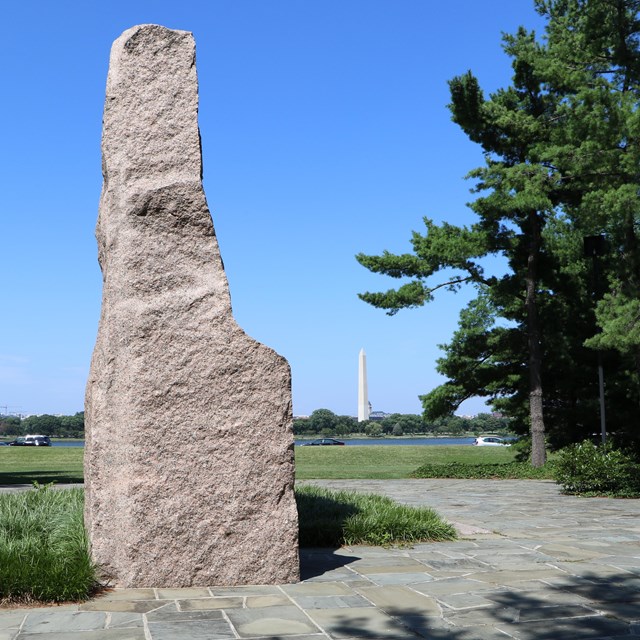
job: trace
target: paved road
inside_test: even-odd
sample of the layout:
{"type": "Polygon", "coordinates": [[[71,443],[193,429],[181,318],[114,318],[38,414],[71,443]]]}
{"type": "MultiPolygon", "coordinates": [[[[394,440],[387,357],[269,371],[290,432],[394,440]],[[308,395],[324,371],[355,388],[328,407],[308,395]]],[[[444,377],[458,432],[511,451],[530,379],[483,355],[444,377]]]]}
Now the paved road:
{"type": "Polygon", "coordinates": [[[332,550],[305,550],[301,555],[304,581],[295,585],[253,586],[225,588],[117,590],[85,604],[37,609],[0,610],[0,640],[221,640],[231,638],[270,640],[404,640],[420,638],[459,640],[517,639],[521,640],[640,639],[640,500],[584,499],[560,495],[553,482],[521,481],[400,480],[396,481],[313,481],[327,487],[381,493],[407,504],[432,506],[456,525],[462,533],[460,541],[418,545],[410,549],[355,547],[332,550]]]}

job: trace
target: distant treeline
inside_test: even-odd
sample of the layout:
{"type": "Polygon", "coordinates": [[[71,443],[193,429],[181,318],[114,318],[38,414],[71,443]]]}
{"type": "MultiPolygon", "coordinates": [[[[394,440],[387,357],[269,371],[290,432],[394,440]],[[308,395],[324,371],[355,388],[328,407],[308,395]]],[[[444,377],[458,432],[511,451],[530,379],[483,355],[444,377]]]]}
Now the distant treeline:
{"type": "Polygon", "coordinates": [[[471,418],[456,416],[443,417],[431,422],[426,422],[421,415],[407,414],[391,414],[381,419],[358,422],[356,418],[350,416],[338,415],[327,409],[317,409],[307,418],[294,418],[294,435],[344,436],[355,434],[365,434],[372,437],[389,435],[396,436],[421,434],[438,435],[458,435],[471,432],[475,434],[492,433],[507,433],[509,429],[510,419],[494,414],[483,413],[471,418]]]}
{"type": "Polygon", "coordinates": [[[56,416],[47,414],[30,416],[23,419],[15,416],[0,416],[0,437],[11,436],[20,436],[28,434],[35,434],[59,437],[84,438],[84,412],[79,412],[73,415],[56,416]]]}

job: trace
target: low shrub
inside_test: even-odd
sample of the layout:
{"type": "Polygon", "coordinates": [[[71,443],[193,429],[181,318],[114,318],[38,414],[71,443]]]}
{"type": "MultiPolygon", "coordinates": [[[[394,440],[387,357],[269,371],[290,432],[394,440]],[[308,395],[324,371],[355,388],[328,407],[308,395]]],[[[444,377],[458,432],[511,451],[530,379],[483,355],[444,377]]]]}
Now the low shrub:
{"type": "Polygon", "coordinates": [[[410,474],[412,478],[484,479],[554,479],[554,462],[549,461],[544,467],[534,468],[527,462],[487,463],[473,464],[454,462],[439,464],[424,464],[410,474]]]}
{"type": "Polygon", "coordinates": [[[55,490],[46,485],[36,486],[33,490],[0,495],[0,602],[22,602],[43,601],[54,602],[86,600],[97,587],[96,569],[90,558],[88,544],[83,523],[83,509],[84,497],[82,489],[55,490]]]}
{"type": "Polygon", "coordinates": [[[588,440],[567,447],[560,451],[556,464],[555,479],[561,485],[563,493],[587,495],[608,495],[624,497],[640,497],[640,465],[629,455],[624,452],[609,445],[597,445],[588,440]]]}
{"type": "Polygon", "coordinates": [[[429,508],[416,508],[399,504],[384,496],[346,491],[334,491],[311,485],[296,488],[300,528],[300,547],[352,545],[356,544],[383,545],[406,544],[429,541],[451,540],[457,538],[454,527],[440,518],[436,512],[429,508]]]}

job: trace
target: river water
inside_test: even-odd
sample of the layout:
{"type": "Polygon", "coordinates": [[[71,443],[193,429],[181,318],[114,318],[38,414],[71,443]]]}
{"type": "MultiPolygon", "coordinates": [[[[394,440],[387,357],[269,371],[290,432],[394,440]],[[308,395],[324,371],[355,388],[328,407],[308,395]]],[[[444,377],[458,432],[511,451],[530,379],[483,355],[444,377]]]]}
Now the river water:
{"type": "MultiPolygon", "coordinates": [[[[348,446],[377,445],[450,445],[472,445],[475,439],[474,437],[463,437],[459,438],[449,437],[443,437],[439,438],[365,438],[361,439],[357,438],[340,440],[348,446]]],[[[312,439],[306,439],[304,440],[296,440],[296,445],[301,445],[304,443],[312,441],[312,439]]]]}

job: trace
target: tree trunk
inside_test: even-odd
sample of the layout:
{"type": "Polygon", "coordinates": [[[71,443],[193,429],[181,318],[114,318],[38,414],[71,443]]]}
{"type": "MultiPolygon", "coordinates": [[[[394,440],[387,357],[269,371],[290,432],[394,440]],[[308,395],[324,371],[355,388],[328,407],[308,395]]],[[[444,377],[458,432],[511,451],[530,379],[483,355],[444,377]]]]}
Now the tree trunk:
{"type": "Polygon", "coordinates": [[[542,467],[546,461],[545,430],[543,412],[543,395],[541,375],[542,360],[541,343],[541,335],[538,317],[536,294],[538,258],[541,240],[541,220],[537,212],[532,212],[529,217],[530,225],[530,236],[526,280],[526,298],[525,303],[527,314],[527,324],[529,359],[529,392],[530,414],[530,428],[532,444],[531,455],[531,463],[533,467],[542,467]]]}

